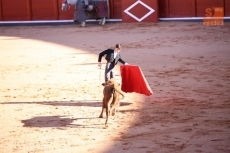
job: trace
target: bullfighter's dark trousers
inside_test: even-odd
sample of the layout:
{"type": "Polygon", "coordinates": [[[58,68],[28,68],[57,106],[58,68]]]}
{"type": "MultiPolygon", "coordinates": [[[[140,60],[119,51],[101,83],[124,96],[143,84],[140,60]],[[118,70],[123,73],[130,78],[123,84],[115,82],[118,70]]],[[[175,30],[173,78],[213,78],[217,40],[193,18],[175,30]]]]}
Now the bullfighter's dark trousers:
{"type": "Polygon", "coordinates": [[[107,62],[105,69],[105,82],[106,82],[112,78],[114,78],[115,75],[114,68],[115,67],[114,62],[110,63],[112,62],[107,62]]]}

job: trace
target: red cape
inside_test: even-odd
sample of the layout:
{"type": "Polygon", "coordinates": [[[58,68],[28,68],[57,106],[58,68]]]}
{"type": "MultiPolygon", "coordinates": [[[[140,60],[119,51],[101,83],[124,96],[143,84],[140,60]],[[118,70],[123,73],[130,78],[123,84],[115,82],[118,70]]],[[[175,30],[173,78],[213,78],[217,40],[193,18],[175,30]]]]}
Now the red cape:
{"type": "Polygon", "coordinates": [[[127,93],[128,92],[134,92],[147,95],[148,96],[152,95],[153,93],[146,80],[142,72],[140,67],[139,66],[129,65],[122,65],[120,68],[120,70],[122,81],[121,89],[122,91],[127,93]]]}

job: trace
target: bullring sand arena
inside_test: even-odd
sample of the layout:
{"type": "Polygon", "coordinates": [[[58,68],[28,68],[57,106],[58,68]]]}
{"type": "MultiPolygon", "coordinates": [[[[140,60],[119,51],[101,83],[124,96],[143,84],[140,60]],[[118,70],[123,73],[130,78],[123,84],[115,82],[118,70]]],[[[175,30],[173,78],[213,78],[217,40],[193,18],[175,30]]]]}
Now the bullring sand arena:
{"type": "MultiPolygon", "coordinates": [[[[27,26],[0,26],[0,33],[0,146],[0,153],[230,153],[230,23],[226,22],[223,26],[206,26],[201,22],[179,22],[165,21],[157,23],[109,23],[102,27],[93,23],[81,28],[78,24],[27,26]],[[130,64],[139,66],[153,92],[151,96],[135,93],[126,93],[116,116],[111,117],[108,128],[104,128],[105,118],[99,118],[102,104],[103,76],[104,71],[97,68],[98,53],[108,48],[113,48],[116,43],[122,43],[121,57],[130,64]]],[[[120,65],[116,65],[116,81],[121,83],[120,65]]],[[[103,67],[105,62],[103,57],[103,67]]]]}

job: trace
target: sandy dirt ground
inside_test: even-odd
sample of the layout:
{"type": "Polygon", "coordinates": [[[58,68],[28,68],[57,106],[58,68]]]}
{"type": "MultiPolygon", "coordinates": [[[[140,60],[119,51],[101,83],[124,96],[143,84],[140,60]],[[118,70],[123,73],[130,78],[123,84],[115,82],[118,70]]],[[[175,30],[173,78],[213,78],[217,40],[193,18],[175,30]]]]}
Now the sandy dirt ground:
{"type": "MultiPolygon", "coordinates": [[[[204,25],[200,22],[161,22],[157,23],[111,23],[102,27],[93,23],[82,29],[79,25],[16,26],[0,27],[0,141],[0,153],[124,153],[230,153],[230,23],[226,22],[224,26],[213,27],[204,25]],[[121,43],[123,47],[121,53],[123,59],[131,65],[139,65],[153,92],[152,97],[136,93],[125,93],[125,97],[121,102],[120,110],[115,117],[111,117],[108,128],[104,128],[105,119],[98,118],[101,111],[103,71],[97,68],[97,59],[100,52],[108,48],[113,48],[116,43],[121,43]]],[[[116,66],[116,80],[121,83],[120,70],[120,65],[116,66]]]]}

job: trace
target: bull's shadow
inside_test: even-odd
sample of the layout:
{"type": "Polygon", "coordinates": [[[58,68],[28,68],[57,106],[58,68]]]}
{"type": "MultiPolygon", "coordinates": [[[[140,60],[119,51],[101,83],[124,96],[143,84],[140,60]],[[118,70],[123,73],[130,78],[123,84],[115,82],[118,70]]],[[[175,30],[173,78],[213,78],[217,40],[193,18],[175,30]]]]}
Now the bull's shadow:
{"type": "Polygon", "coordinates": [[[23,127],[33,127],[44,128],[49,127],[53,128],[64,129],[65,127],[69,127],[86,128],[103,128],[104,123],[98,124],[79,124],[73,123],[74,121],[81,120],[86,120],[95,119],[93,118],[71,118],[67,116],[37,116],[29,119],[23,120],[20,121],[24,124],[23,127]]]}
{"type": "MultiPolygon", "coordinates": [[[[23,120],[20,121],[24,124],[23,127],[41,127],[39,128],[46,127],[51,127],[63,129],[63,128],[68,127],[88,128],[103,128],[104,123],[98,124],[79,124],[73,123],[74,121],[79,120],[89,120],[94,119],[97,117],[85,118],[74,118],[66,116],[37,116],[29,119],[23,120]]],[[[20,105],[22,104],[35,105],[39,104],[40,105],[62,106],[68,106],[73,107],[71,106],[79,107],[83,106],[88,107],[102,107],[102,101],[100,100],[83,100],[79,101],[53,101],[33,102],[0,102],[0,105],[20,105]]],[[[122,106],[126,106],[132,104],[132,103],[125,102],[121,102],[120,104],[121,108],[122,106]]]]}
{"type": "MultiPolygon", "coordinates": [[[[38,104],[43,105],[60,106],[77,106],[75,107],[79,106],[92,107],[102,107],[102,100],[85,100],[77,101],[71,100],[73,101],[51,101],[35,102],[0,102],[0,106],[2,104],[6,105],[9,104],[31,104],[29,105],[38,104]]],[[[125,102],[121,102],[120,104],[121,108],[122,106],[126,106],[131,104],[133,103],[125,102]]]]}
{"type": "Polygon", "coordinates": [[[22,120],[20,121],[24,124],[23,127],[58,127],[56,128],[69,126],[73,125],[71,124],[75,119],[68,118],[64,116],[37,116],[39,117],[34,117],[30,119],[22,120]]]}

